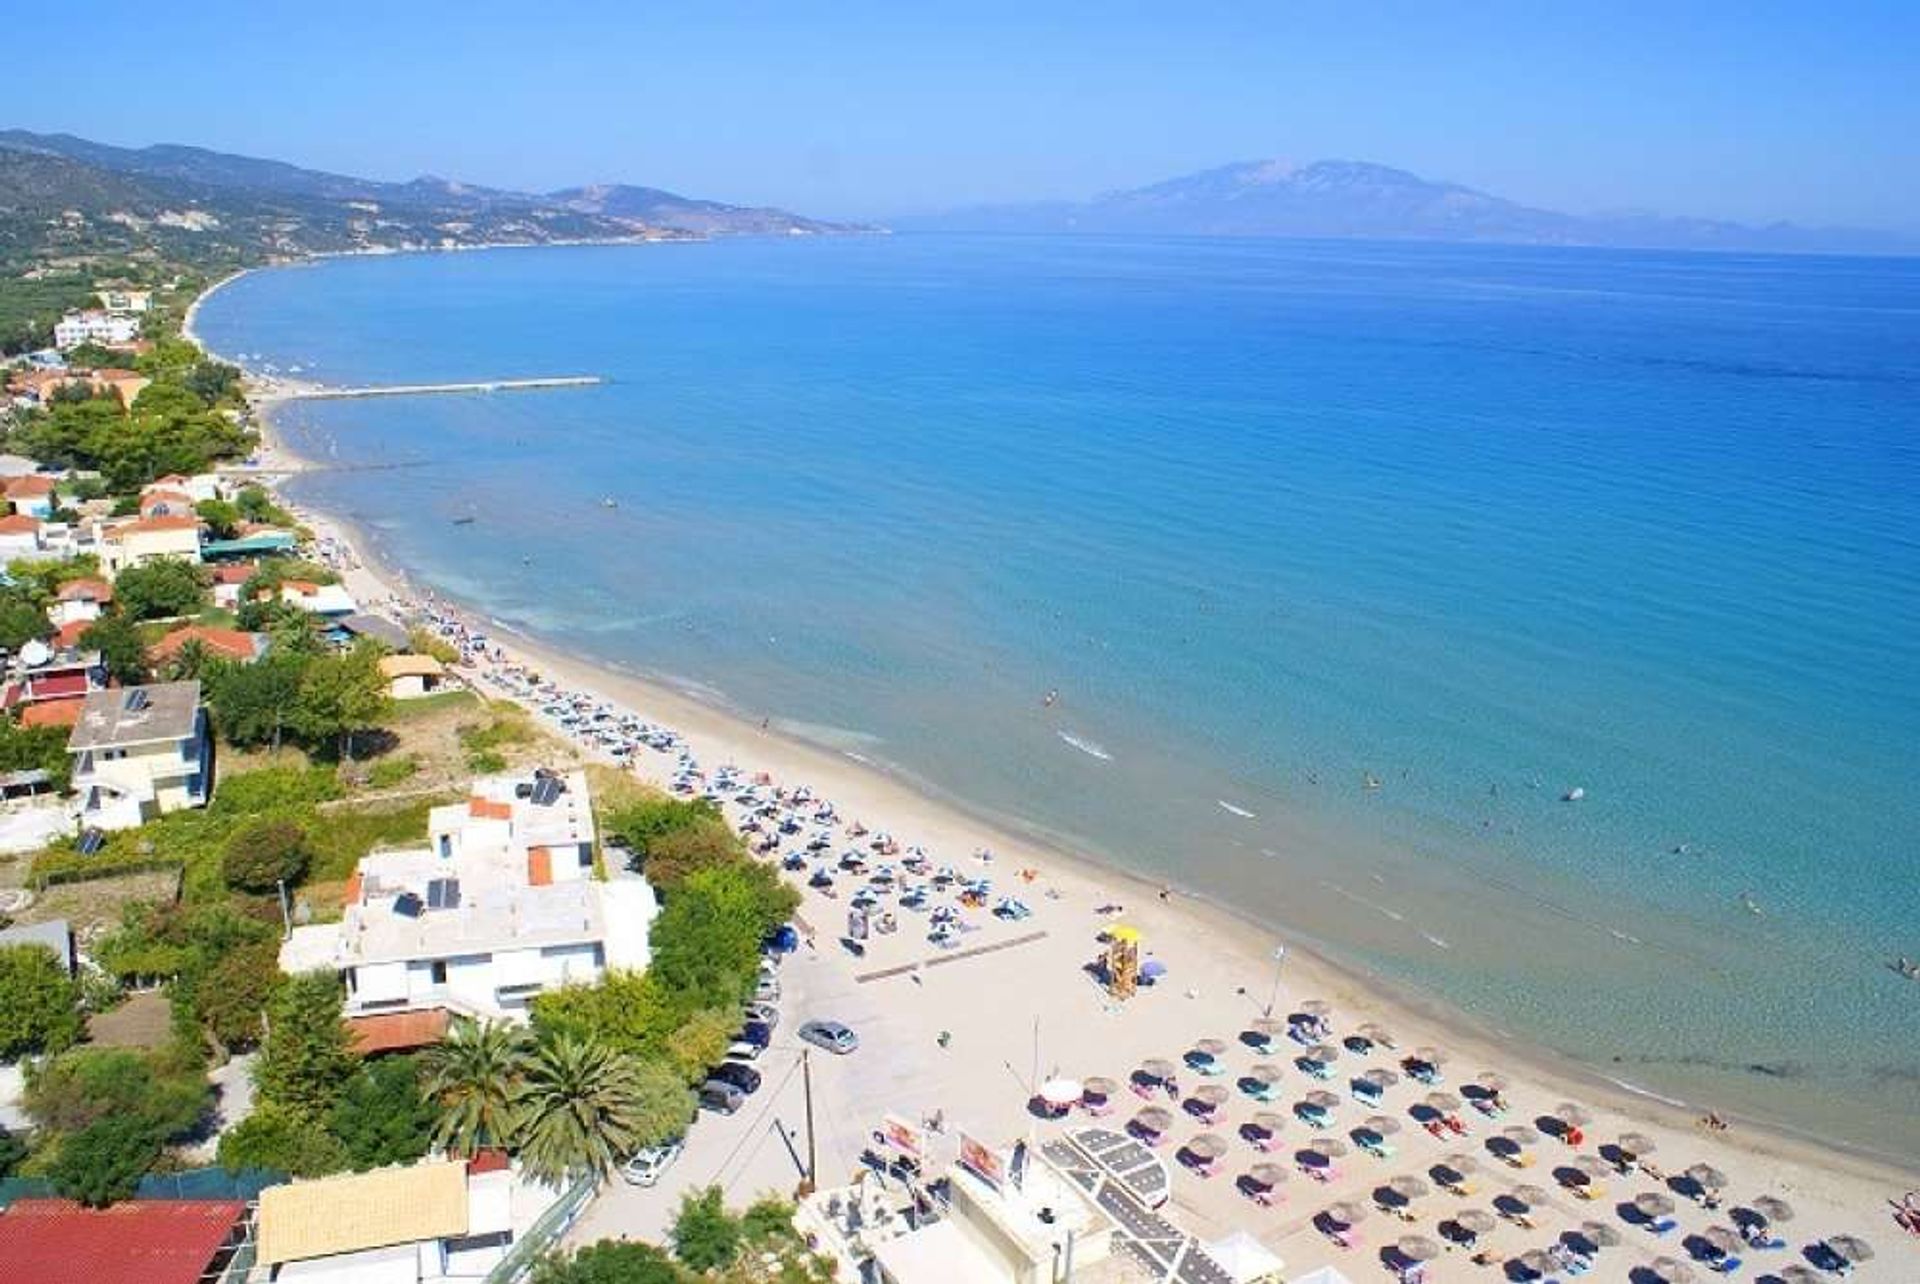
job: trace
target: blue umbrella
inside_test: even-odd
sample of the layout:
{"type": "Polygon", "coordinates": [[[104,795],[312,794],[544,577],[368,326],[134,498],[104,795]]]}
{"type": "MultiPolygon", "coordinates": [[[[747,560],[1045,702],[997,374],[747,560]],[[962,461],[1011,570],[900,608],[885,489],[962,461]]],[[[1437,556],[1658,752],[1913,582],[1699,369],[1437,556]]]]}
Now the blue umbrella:
{"type": "Polygon", "coordinates": [[[1146,978],[1156,979],[1167,974],[1167,966],[1155,958],[1146,962],[1141,969],[1141,975],[1146,978]]]}

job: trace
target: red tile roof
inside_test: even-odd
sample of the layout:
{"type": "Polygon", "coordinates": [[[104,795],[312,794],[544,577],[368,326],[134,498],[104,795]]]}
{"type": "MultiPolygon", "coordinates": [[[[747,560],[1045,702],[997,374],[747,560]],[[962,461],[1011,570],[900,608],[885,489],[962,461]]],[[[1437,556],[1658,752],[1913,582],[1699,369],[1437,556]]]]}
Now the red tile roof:
{"type": "Polygon", "coordinates": [[[219,564],[212,569],[212,581],[217,584],[225,584],[242,585],[258,572],[258,564],[250,562],[219,564]]]}
{"type": "Polygon", "coordinates": [[[60,672],[28,677],[26,697],[36,701],[85,695],[94,688],[90,679],[85,671],[73,672],[60,672]]]}
{"type": "Polygon", "coordinates": [[[64,1199],[17,1199],[0,1217],[0,1279],[11,1281],[84,1281],[88,1284],[198,1284],[245,1214],[246,1204],[236,1201],[130,1200],[96,1211],[64,1199]]]}
{"type": "Polygon", "coordinates": [[[60,626],[53,635],[53,644],[57,650],[72,650],[79,646],[82,635],[93,625],[94,621],[88,620],[74,620],[60,626]]]}
{"type": "Polygon", "coordinates": [[[85,697],[72,697],[42,701],[27,705],[21,709],[19,716],[20,726],[28,728],[46,726],[73,727],[77,724],[85,704],[85,697]]]}
{"type": "Polygon", "coordinates": [[[25,475],[6,480],[4,493],[8,498],[46,496],[54,492],[56,484],[53,479],[37,475],[25,475]]]}
{"type": "Polygon", "coordinates": [[[510,1157],[506,1151],[497,1149],[480,1149],[467,1161],[467,1171],[470,1176],[500,1171],[508,1171],[510,1167],[510,1157]]]}
{"type": "Polygon", "coordinates": [[[437,1044],[445,1038],[450,1022],[450,1013],[445,1008],[349,1017],[346,1022],[354,1049],[363,1056],[392,1051],[404,1051],[437,1044]]]}
{"type": "Polygon", "coordinates": [[[0,518],[0,534],[25,534],[38,532],[41,524],[36,518],[20,513],[14,513],[0,518]]]}
{"type": "Polygon", "coordinates": [[[88,578],[70,581],[61,587],[57,595],[60,601],[90,600],[102,604],[113,601],[112,586],[104,580],[88,578]]]}
{"type": "Polygon", "coordinates": [[[210,653],[250,663],[259,656],[262,635],[238,630],[191,625],[170,632],[149,648],[149,656],[159,663],[172,659],[188,642],[197,641],[210,653]]]}

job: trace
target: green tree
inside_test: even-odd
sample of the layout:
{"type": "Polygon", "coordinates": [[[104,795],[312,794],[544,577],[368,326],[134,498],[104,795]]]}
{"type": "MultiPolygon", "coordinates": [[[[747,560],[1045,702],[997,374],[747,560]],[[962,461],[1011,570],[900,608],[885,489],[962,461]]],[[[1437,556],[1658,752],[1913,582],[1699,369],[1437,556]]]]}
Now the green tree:
{"type": "Polygon", "coordinates": [[[694,872],[735,864],[743,860],[745,854],[740,839],[724,820],[704,818],[651,839],[639,863],[649,882],[668,896],[694,872]]]}
{"type": "Polygon", "coordinates": [[[332,1109],[360,1064],[341,1015],[342,989],[337,976],[327,972],[309,972],[285,979],[268,1009],[268,1033],[254,1069],[255,1080],[263,1098],[318,1120],[332,1109]]]}
{"type": "Polygon", "coordinates": [[[411,1058],[390,1057],[369,1062],[349,1084],[329,1117],[328,1130],[342,1144],[353,1169],[360,1171],[396,1163],[409,1163],[425,1155],[430,1148],[435,1112],[422,1094],[417,1066],[411,1058]]]}
{"type": "Polygon", "coordinates": [[[391,707],[388,687],[377,668],[381,652],[377,647],[361,644],[346,654],[317,657],[306,666],[293,712],[293,725],[308,745],[320,745],[333,742],[341,759],[351,760],[354,733],[376,726],[391,707]]]}
{"type": "Polygon", "coordinates": [[[666,1037],[666,1051],[672,1066],[687,1083],[698,1084],[706,1078],[709,1070],[723,1061],[741,1022],[738,1008],[707,1008],[694,1011],[666,1037]]]}
{"type": "Polygon", "coordinates": [[[137,627],[128,617],[115,613],[102,616],[91,623],[80,637],[81,647],[100,652],[103,665],[114,680],[126,685],[134,685],[146,681],[148,673],[146,645],[137,627]]]}
{"type": "Polygon", "coordinates": [[[227,843],[222,864],[223,877],[229,887],[260,894],[276,891],[282,881],[294,885],[305,875],[310,859],[306,833],[299,825],[289,820],[258,820],[235,831],[227,843]]]}
{"type": "Polygon", "coordinates": [[[104,1207],[133,1195],[138,1183],[158,1160],[164,1140],[148,1122],[136,1115],[106,1117],[61,1140],[48,1174],[57,1193],[91,1207],[104,1207]]]}
{"type": "Polygon", "coordinates": [[[140,1117],[163,1140],[186,1133],[200,1123],[211,1101],[211,1088],[197,1068],[162,1063],[157,1057],[130,1049],[75,1048],[28,1072],[25,1105],[40,1127],[54,1133],[77,1133],[101,1121],[117,1117],[140,1117]]]}
{"type": "Polygon", "coordinates": [[[294,524],[291,515],[277,503],[266,489],[257,485],[250,485],[241,489],[235,497],[235,504],[245,520],[256,523],[286,526],[294,524]]]}
{"type": "Polygon", "coordinates": [[[526,1170],[537,1178],[556,1183],[587,1174],[604,1179],[622,1159],[638,1148],[646,1120],[642,1063],[597,1041],[564,1034],[545,1034],[537,1040],[527,1066],[520,1102],[519,1156],[526,1170]]]}
{"type": "Polygon", "coordinates": [[[530,1054],[529,1040],[524,1030],[504,1022],[477,1022],[463,1018],[456,1020],[443,1041],[420,1054],[426,1095],[438,1113],[432,1140],[438,1146],[458,1155],[470,1155],[481,1149],[511,1147],[519,1128],[519,1105],[530,1054]]]}
{"type": "Polygon", "coordinates": [[[704,799],[683,800],[662,796],[642,800],[614,809],[603,824],[604,833],[633,853],[636,870],[644,863],[654,841],[683,829],[708,821],[724,821],[718,806],[704,799]]]}
{"type": "Polygon", "coordinates": [[[18,590],[0,590],[0,648],[17,652],[26,642],[51,636],[53,629],[43,607],[18,590]]]}
{"type": "Polygon", "coordinates": [[[797,907],[797,895],[768,867],[751,862],[694,872],[667,901],[651,932],[652,968],[664,984],[691,997],[695,1007],[719,1007],[739,1004],[751,987],[762,940],[797,907]]]}
{"type": "Polygon", "coordinates": [[[238,505],[224,500],[213,499],[198,502],[195,507],[195,513],[217,539],[232,539],[238,532],[238,528],[245,519],[238,505]]]}
{"type": "Polygon", "coordinates": [[[27,1158],[29,1151],[27,1146],[14,1131],[0,1126],[0,1180],[12,1176],[23,1160],[27,1158]]]}
{"type": "Polygon", "coordinates": [[[66,743],[71,734],[71,729],[58,726],[23,727],[10,717],[0,716],[0,771],[10,772],[36,769],[46,771],[55,789],[64,791],[69,784],[72,761],[66,750],[66,743]]]}
{"type": "Polygon", "coordinates": [[[28,944],[0,948],[0,1061],[13,1061],[25,1055],[62,1050],[78,1039],[81,1028],[77,990],[60,959],[48,947],[28,944]]]}
{"type": "Polygon", "coordinates": [[[531,1009],[536,1027],[596,1038],[621,1051],[648,1059],[667,1056],[667,1039],[691,1010],[650,973],[614,969],[592,985],[571,985],[536,996],[531,1009]]]}
{"type": "Polygon", "coordinates": [[[281,980],[276,943],[270,942],[241,946],[221,956],[192,981],[192,1010],[207,1033],[228,1053],[247,1050],[258,1045],[265,1034],[265,1015],[281,980]]]}
{"type": "Polygon", "coordinates": [[[687,1190],[682,1196],[668,1235],[674,1254],[682,1263],[699,1272],[717,1271],[730,1266],[739,1255],[742,1233],[739,1221],[726,1210],[720,1186],[712,1185],[700,1190],[687,1190]]]}
{"type": "Polygon", "coordinates": [[[299,701],[303,676],[308,660],[300,654],[283,650],[276,644],[266,655],[251,665],[215,663],[205,679],[216,726],[229,742],[242,747],[267,746],[279,749],[284,734],[292,724],[299,701]]]}
{"type": "Polygon", "coordinates": [[[257,1168],[284,1171],[298,1177],[316,1177],[346,1170],[350,1163],[346,1147],[328,1131],[316,1126],[308,1117],[280,1106],[265,1103],[221,1136],[218,1148],[218,1162],[229,1171],[257,1168]]]}
{"type": "Polygon", "coordinates": [[[604,1240],[584,1247],[570,1255],[556,1254],[541,1262],[532,1274],[532,1284],[693,1284],[695,1278],[654,1245],[633,1241],[604,1240]]]}
{"type": "Polygon", "coordinates": [[[120,612],[134,621],[192,615],[202,607],[205,595],[205,579],[199,567],[180,559],[164,558],[122,570],[114,580],[115,602],[120,612]]]}

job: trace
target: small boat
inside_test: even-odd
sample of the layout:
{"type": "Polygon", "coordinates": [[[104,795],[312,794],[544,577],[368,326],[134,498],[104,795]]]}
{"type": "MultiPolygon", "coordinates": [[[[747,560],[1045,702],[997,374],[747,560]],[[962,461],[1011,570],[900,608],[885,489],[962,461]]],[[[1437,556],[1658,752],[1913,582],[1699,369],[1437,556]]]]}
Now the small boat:
{"type": "Polygon", "coordinates": [[[1578,802],[1585,798],[1585,789],[1577,786],[1567,791],[1562,797],[1562,801],[1569,802],[1578,802]]]}
{"type": "Polygon", "coordinates": [[[468,515],[453,519],[452,524],[458,526],[464,526],[473,524],[476,520],[476,516],[468,515]]]}
{"type": "Polygon", "coordinates": [[[614,509],[618,507],[618,502],[613,496],[606,496],[601,502],[603,507],[607,509],[614,509]]]}

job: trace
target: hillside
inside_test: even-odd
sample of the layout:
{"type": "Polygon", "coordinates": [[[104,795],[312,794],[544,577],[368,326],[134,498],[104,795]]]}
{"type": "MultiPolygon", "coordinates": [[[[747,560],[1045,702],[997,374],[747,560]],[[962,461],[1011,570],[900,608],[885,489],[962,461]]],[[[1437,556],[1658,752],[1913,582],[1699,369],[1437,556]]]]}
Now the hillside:
{"type": "Polygon", "coordinates": [[[742,235],[809,235],[875,231],[874,227],[823,222],[769,207],[746,207],[690,198],[656,188],[614,184],[571,188],[548,193],[546,199],[567,209],[583,213],[639,220],[649,224],[679,228],[709,236],[742,235]]]}
{"type": "Polygon", "coordinates": [[[1852,229],[1809,229],[1783,224],[1755,227],[1720,221],[1653,215],[1581,216],[1527,206],[1459,184],[1429,180],[1404,170],[1363,162],[1328,160],[1300,166],[1268,159],[1228,165],[1079,202],[988,206],[898,220],[897,226],[945,230],[1337,238],[1790,252],[1911,253],[1920,249],[1910,237],[1852,229]]]}

